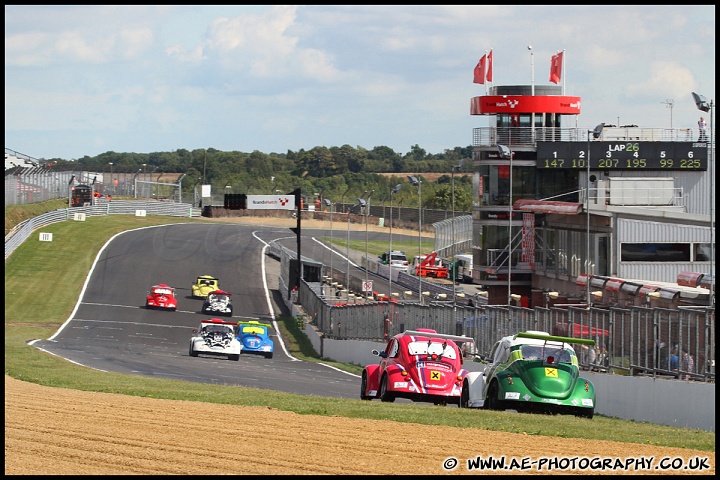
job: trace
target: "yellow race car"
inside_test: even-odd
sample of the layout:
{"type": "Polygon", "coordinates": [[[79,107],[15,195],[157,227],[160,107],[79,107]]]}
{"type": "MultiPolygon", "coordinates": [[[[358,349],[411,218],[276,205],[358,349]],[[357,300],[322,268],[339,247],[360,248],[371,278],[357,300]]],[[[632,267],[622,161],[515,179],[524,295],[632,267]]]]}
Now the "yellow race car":
{"type": "Polygon", "coordinates": [[[207,275],[202,275],[197,277],[196,282],[192,286],[192,296],[198,298],[206,298],[210,292],[220,289],[218,284],[219,280],[213,276],[207,275]]]}

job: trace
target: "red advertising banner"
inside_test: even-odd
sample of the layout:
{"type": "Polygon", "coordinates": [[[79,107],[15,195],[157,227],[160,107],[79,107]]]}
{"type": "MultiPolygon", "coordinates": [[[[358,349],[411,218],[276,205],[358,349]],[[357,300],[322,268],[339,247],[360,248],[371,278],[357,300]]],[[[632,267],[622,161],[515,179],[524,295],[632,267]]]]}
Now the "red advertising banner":
{"type": "Polygon", "coordinates": [[[533,96],[527,95],[504,95],[502,96],[480,96],[471,98],[471,115],[476,115],[502,113],[513,113],[517,114],[526,113],[548,113],[571,114],[580,114],[581,106],[581,98],[577,96],[563,96],[559,95],[545,96],[537,95],[533,96]]]}

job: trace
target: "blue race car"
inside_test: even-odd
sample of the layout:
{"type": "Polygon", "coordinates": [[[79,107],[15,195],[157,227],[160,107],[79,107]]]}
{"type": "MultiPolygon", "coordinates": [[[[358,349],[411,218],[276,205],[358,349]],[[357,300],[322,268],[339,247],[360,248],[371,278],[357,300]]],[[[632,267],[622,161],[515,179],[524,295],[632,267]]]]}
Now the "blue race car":
{"type": "Polygon", "coordinates": [[[261,323],[255,320],[248,321],[238,321],[237,337],[241,345],[241,353],[255,353],[264,355],[267,358],[272,358],[274,350],[274,343],[269,337],[270,324],[261,323]]]}

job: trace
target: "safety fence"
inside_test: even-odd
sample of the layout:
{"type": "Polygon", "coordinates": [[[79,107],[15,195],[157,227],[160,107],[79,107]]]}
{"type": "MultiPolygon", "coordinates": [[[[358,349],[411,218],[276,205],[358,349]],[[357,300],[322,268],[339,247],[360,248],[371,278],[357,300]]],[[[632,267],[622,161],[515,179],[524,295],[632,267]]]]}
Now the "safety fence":
{"type": "MultiPolygon", "coordinates": [[[[533,309],[502,305],[462,304],[431,299],[425,304],[414,301],[364,301],[360,303],[342,303],[333,295],[326,295],[327,291],[322,282],[310,282],[301,278],[294,302],[301,305],[311,322],[324,337],[341,340],[361,340],[384,341],[402,331],[428,327],[438,332],[470,336],[476,344],[469,353],[488,356],[495,342],[502,337],[523,331],[534,330],[567,337],[595,339],[595,347],[577,347],[579,364],[583,369],[627,375],[638,375],[715,382],[715,309],[703,307],[673,309],[638,307],[625,308],[537,307],[533,309]]],[[[295,253],[272,243],[272,254],[281,260],[281,285],[290,285],[289,262],[295,253]]]]}
{"type": "MultiPolygon", "coordinates": [[[[143,199],[164,199],[183,203],[181,179],[184,175],[138,171],[134,172],[97,172],[74,170],[61,171],[44,166],[22,167],[18,166],[5,171],[4,193],[5,205],[20,205],[58,199],[69,199],[75,186],[81,184],[89,185],[98,195],[116,197],[131,197],[143,199]]],[[[188,198],[198,204],[194,198],[188,198]]]]}

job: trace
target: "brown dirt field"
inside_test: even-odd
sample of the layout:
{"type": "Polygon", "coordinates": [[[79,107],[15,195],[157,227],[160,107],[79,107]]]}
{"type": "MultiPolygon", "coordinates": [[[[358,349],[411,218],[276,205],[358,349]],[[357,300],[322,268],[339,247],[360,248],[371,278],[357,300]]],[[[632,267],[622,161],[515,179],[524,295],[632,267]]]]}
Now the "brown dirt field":
{"type": "MultiPolygon", "coordinates": [[[[469,471],[466,461],[479,456],[534,461],[561,453],[560,459],[584,458],[621,459],[654,457],[656,462],[662,457],[706,458],[711,469],[701,472],[706,475],[715,474],[715,454],[684,449],[603,441],[581,440],[484,431],[478,429],[431,426],[383,421],[295,414],[270,408],[233,406],[88,392],[42,386],[14,379],[5,375],[5,475],[18,475],[205,474],[299,474],[304,475],[401,474],[609,474],[642,473],[689,474],[693,471],[576,470],[538,470],[537,464],[526,470],[469,471]],[[453,457],[460,463],[449,471],[442,467],[453,457]],[[261,427],[257,429],[243,427],[247,423],[261,427]]],[[[271,224],[292,225],[292,220],[272,219],[271,224]]],[[[256,218],[236,219],[240,222],[258,223],[256,218]]]]}
{"type": "MultiPolygon", "coordinates": [[[[715,455],[691,450],[601,441],[578,440],[482,431],[475,429],[404,424],[396,422],[294,414],[270,408],[220,405],[198,402],[157,399],[47,387],[14,379],[5,375],[5,475],[207,474],[360,474],[527,473],[613,473],[633,473],[627,470],[598,472],[576,470],[552,471],[468,471],[465,460],[489,456],[536,460],[562,451],[562,457],[601,457],[607,459],[635,457],[707,457],[712,468],[703,474],[714,475],[715,455]],[[460,464],[451,472],[442,466],[451,457],[457,458],[460,464]],[[246,433],[246,423],[261,427],[250,433],[246,433]]],[[[674,474],[687,472],[665,471],[674,474]]]]}

